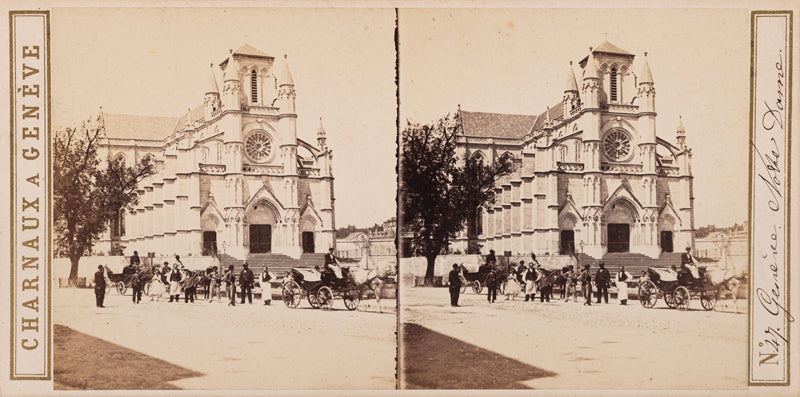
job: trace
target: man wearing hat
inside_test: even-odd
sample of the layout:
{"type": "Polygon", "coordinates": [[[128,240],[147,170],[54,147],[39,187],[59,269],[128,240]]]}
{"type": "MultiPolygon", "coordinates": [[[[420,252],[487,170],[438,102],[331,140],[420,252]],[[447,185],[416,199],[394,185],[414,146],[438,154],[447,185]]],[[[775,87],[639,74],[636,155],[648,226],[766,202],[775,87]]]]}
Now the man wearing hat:
{"type": "Polygon", "coordinates": [[[582,285],[582,291],[584,295],[585,301],[584,305],[591,305],[591,300],[592,290],[590,268],[590,264],[585,264],[583,271],[579,274],[579,279],[582,285]]]}
{"type": "Polygon", "coordinates": [[[182,288],[181,283],[182,277],[181,270],[178,262],[173,264],[173,268],[169,275],[170,295],[170,302],[176,301],[177,303],[180,299],[179,298],[182,288]]]}
{"type": "Polygon", "coordinates": [[[235,306],[236,292],[236,288],[234,270],[234,265],[229,265],[223,277],[223,281],[225,282],[226,286],[226,293],[230,300],[229,302],[229,306],[235,306]]]}
{"type": "Polygon", "coordinates": [[[324,257],[324,264],[323,269],[327,279],[329,279],[331,283],[335,282],[339,278],[341,278],[341,270],[339,267],[337,258],[334,255],[334,248],[330,247],[328,253],[324,257]]]}
{"type": "Polygon", "coordinates": [[[601,262],[597,271],[595,275],[595,284],[597,288],[597,299],[596,303],[601,303],[601,297],[603,298],[606,304],[608,304],[608,288],[610,284],[610,273],[605,267],[604,263],[601,262]]]}
{"type": "Polygon", "coordinates": [[[448,277],[450,298],[452,308],[453,307],[458,307],[458,301],[460,293],[461,285],[461,281],[459,269],[459,265],[454,263],[453,268],[449,273],[449,279],[448,277]]]}
{"type": "Polygon", "coordinates": [[[104,298],[106,287],[106,283],[104,273],[104,269],[102,265],[98,265],[98,271],[94,275],[94,290],[96,298],[96,306],[99,308],[103,308],[104,298]]]}
{"type": "Polygon", "coordinates": [[[239,278],[239,283],[242,291],[241,304],[245,304],[245,297],[246,295],[250,305],[252,303],[252,290],[254,283],[254,275],[247,262],[244,262],[243,269],[240,273],[239,278]]]}

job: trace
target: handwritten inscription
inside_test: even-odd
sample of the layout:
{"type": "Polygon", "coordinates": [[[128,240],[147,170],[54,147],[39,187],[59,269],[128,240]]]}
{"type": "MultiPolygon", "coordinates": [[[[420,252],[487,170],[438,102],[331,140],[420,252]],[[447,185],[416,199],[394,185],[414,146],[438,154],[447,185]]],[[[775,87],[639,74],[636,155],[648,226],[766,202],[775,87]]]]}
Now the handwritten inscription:
{"type": "Polygon", "coordinates": [[[794,317],[787,308],[788,297],[785,288],[786,272],[785,222],[786,178],[782,151],[785,146],[785,76],[784,54],[781,49],[771,55],[776,59],[770,72],[774,78],[775,85],[760,89],[757,102],[763,104],[752,142],[755,178],[753,209],[756,234],[752,236],[754,242],[753,249],[754,296],[758,304],[752,308],[762,321],[754,325],[755,361],[757,366],[772,366],[776,368],[786,361],[786,351],[789,345],[788,328],[783,325],[794,321],[794,317]]]}

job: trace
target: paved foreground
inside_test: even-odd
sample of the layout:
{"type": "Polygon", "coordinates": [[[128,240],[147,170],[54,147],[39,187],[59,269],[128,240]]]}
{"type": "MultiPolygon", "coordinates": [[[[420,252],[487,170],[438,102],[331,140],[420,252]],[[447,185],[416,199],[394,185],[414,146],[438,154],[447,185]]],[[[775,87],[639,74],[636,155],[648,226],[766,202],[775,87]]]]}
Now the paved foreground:
{"type": "MultiPolygon", "coordinates": [[[[373,300],[363,301],[364,311],[346,311],[341,300],[336,300],[332,311],[311,309],[304,300],[298,309],[289,309],[280,301],[273,301],[272,306],[264,306],[261,301],[229,308],[225,303],[199,301],[194,303],[151,302],[146,296],[140,305],[132,305],[130,295],[120,296],[113,292],[106,299],[105,308],[95,308],[93,289],[54,289],[53,294],[53,319],[55,323],[202,374],[198,377],[187,378],[171,382],[175,387],[186,389],[395,389],[396,323],[395,300],[381,300],[384,313],[378,313],[373,300]]],[[[126,365],[126,362],[109,362],[108,365],[126,365]]],[[[58,373],[59,363],[54,361],[54,370],[58,373]]]]}
{"type": "MultiPolygon", "coordinates": [[[[747,363],[746,347],[747,315],[734,313],[732,307],[710,312],[703,311],[698,301],[692,301],[688,312],[668,309],[661,300],[654,309],[643,308],[638,301],[630,301],[626,307],[613,300],[608,304],[585,306],[581,303],[504,301],[505,297],[490,305],[484,294],[479,296],[470,292],[461,296],[460,307],[450,307],[447,288],[406,288],[400,298],[403,341],[401,345],[401,388],[506,388],[573,389],[738,389],[746,387],[747,363]]],[[[743,311],[747,304],[740,300],[739,305],[743,311]]]]}

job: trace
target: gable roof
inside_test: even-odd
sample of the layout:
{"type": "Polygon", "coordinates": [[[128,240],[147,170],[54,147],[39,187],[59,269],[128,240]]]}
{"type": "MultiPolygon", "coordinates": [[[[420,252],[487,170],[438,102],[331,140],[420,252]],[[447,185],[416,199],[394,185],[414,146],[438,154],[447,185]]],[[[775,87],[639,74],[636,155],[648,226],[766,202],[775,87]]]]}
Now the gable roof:
{"type": "Polygon", "coordinates": [[[536,120],[536,116],[527,115],[496,113],[481,112],[461,111],[460,116],[464,135],[474,137],[488,137],[520,139],[526,135],[536,120]]]}
{"type": "Polygon", "coordinates": [[[148,116],[121,114],[114,114],[104,113],[103,117],[106,135],[109,138],[132,139],[157,140],[160,141],[172,133],[178,119],[174,117],[168,117],[148,116]]]}
{"type": "Polygon", "coordinates": [[[234,51],[234,55],[240,55],[254,57],[269,58],[273,58],[273,57],[253,47],[248,44],[244,44],[243,46],[234,51]]]}
{"type": "Polygon", "coordinates": [[[604,41],[603,43],[593,50],[593,52],[599,52],[611,54],[616,54],[621,55],[632,56],[634,55],[630,53],[607,41],[604,41]]]}
{"type": "Polygon", "coordinates": [[[181,116],[177,120],[171,133],[176,132],[182,130],[185,126],[188,119],[189,114],[191,114],[191,121],[205,120],[205,108],[203,104],[192,109],[190,112],[186,112],[181,116]]]}
{"type": "MultiPolygon", "coordinates": [[[[550,107],[549,110],[550,115],[549,116],[550,120],[553,121],[564,116],[563,107],[563,102],[559,100],[559,102],[550,107]]],[[[546,110],[538,116],[534,125],[532,129],[534,131],[538,130],[544,127],[546,120],[547,122],[547,115],[548,111],[546,110]]]]}

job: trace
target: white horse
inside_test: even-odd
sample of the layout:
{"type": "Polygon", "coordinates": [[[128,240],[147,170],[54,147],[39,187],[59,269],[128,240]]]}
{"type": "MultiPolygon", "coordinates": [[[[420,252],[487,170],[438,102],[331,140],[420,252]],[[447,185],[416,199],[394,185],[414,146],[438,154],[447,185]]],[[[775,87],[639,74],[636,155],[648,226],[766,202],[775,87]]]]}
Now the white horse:
{"type": "Polygon", "coordinates": [[[385,284],[385,281],[393,271],[395,265],[390,261],[383,261],[368,269],[361,268],[350,270],[350,276],[358,287],[360,296],[366,288],[374,293],[377,305],[380,312],[383,312],[380,303],[382,289],[385,284]]]}
{"type": "Polygon", "coordinates": [[[716,291],[716,297],[718,298],[729,291],[732,296],[734,306],[736,313],[740,313],[738,305],[738,293],[743,284],[746,279],[746,275],[743,273],[738,273],[731,268],[722,268],[710,267],[705,271],[716,291]]]}

